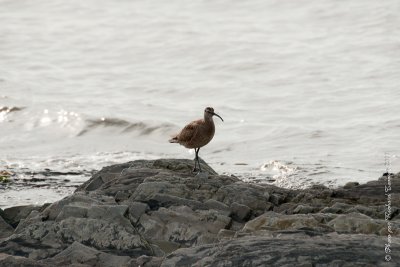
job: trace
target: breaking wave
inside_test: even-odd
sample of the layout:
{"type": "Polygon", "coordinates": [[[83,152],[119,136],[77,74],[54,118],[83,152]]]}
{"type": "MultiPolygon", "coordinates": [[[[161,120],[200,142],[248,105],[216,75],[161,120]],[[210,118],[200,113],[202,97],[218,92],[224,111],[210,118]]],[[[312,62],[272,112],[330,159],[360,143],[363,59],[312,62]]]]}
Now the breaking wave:
{"type": "Polygon", "coordinates": [[[5,121],[6,121],[7,117],[8,114],[14,112],[20,111],[24,109],[26,107],[20,107],[14,106],[10,107],[6,106],[0,106],[0,122],[5,121]]]}
{"type": "Polygon", "coordinates": [[[252,183],[271,184],[281,187],[291,189],[303,189],[308,188],[316,184],[323,184],[329,187],[333,187],[337,186],[337,180],[333,178],[328,166],[319,163],[309,164],[293,163],[295,162],[288,161],[270,160],[259,167],[258,171],[254,172],[241,173],[240,175],[243,181],[252,183]],[[321,179],[314,179],[316,175],[321,179]]]}
{"type": "Polygon", "coordinates": [[[103,118],[99,119],[89,119],[85,121],[85,125],[83,129],[76,136],[82,136],[88,134],[93,131],[97,129],[106,128],[113,128],[120,133],[133,133],[131,132],[139,133],[139,135],[149,135],[157,131],[162,132],[166,132],[171,130],[175,125],[167,123],[163,123],[156,125],[151,125],[150,123],[140,122],[131,122],[126,120],[115,118],[103,118]]]}
{"type": "Polygon", "coordinates": [[[16,106],[11,107],[3,106],[4,107],[0,107],[0,112],[8,113],[12,112],[19,111],[25,108],[26,107],[14,107],[16,106]]]}

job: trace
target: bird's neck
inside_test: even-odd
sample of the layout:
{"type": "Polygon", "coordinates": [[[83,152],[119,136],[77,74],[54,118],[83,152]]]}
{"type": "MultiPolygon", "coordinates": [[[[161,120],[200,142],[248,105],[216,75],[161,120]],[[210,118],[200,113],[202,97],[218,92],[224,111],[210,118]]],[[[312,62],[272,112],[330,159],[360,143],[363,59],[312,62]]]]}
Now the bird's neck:
{"type": "Polygon", "coordinates": [[[214,124],[212,116],[204,116],[204,121],[207,123],[214,124]]]}

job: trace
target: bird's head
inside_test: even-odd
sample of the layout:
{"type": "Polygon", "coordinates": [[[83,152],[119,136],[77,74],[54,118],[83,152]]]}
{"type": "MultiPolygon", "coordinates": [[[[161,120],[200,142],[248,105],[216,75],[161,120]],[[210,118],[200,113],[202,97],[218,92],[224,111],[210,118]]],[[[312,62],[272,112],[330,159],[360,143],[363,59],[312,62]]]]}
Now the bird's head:
{"type": "Polygon", "coordinates": [[[213,108],[211,107],[206,107],[204,113],[205,117],[212,118],[213,114],[214,115],[218,117],[223,121],[223,120],[219,115],[215,113],[213,108]]]}

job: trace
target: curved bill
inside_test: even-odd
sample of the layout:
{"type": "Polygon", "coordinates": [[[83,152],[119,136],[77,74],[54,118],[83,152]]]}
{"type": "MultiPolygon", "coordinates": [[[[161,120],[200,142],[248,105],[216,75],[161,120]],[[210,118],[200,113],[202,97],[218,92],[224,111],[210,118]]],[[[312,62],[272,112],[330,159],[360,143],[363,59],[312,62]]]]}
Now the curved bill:
{"type": "Polygon", "coordinates": [[[223,117],[221,117],[217,114],[215,113],[211,113],[214,115],[218,117],[223,121],[225,121],[221,118],[223,117]]]}

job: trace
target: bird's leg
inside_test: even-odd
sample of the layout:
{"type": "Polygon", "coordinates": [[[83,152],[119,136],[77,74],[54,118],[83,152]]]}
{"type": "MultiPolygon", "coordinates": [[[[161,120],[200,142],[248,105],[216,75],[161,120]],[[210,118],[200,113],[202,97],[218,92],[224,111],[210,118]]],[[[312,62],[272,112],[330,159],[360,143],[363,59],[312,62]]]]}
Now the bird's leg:
{"type": "Polygon", "coordinates": [[[200,174],[202,172],[201,167],[199,160],[198,154],[200,149],[199,147],[197,150],[196,156],[197,162],[199,169],[200,174]]]}
{"type": "Polygon", "coordinates": [[[196,166],[197,162],[198,152],[197,148],[195,148],[195,156],[194,163],[194,167],[192,171],[192,172],[196,172],[197,170],[196,166]]]}

